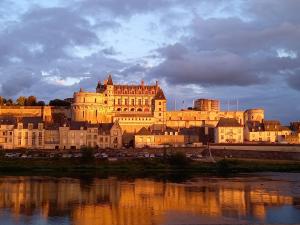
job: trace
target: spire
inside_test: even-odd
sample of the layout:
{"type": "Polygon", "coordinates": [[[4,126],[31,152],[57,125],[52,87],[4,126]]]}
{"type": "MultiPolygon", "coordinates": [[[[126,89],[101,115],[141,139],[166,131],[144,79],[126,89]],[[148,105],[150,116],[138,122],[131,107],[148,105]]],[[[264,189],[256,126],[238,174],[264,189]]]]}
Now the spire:
{"type": "Polygon", "coordinates": [[[165,96],[161,88],[159,88],[157,93],[155,97],[156,100],[166,100],[165,96]]]}
{"type": "Polygon", "coordinates": [[[101,87],[101,81],[98,81],[98,83],[96,89],[100,89],[101,87]]]}
{"type": "Polygon", "coordinates": [[[108,77],[107,85],[113,85],[112,77],[110,73],[108,77]]]}
{"type": "Polygon", "coordinates": [[[96,88],[96,92],[99,93],[101,92],[102,86],[100,81],[99,80],[96,88]]]}

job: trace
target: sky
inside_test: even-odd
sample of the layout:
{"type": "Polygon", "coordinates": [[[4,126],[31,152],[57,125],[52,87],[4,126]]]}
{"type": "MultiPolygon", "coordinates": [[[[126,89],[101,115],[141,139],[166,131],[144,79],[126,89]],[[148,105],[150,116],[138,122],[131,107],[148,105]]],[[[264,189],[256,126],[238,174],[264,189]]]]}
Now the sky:
{"type": "Polygon", "coordinates": [[[168,109],[173,110],[176,104],[177,109],[192,106],[194,98],[220,98],[224,110],[256,108],[263,107],[266,112],[266,119],[278,119],[286,124],[290,121],[300,120],[300,5],[300,0],[125,0],[51,0],[0,0],[0,95],[15,99],[21,95],[36,95],[38,99],[48,101],[52,99],[72,97],[73,93],[81,88],[94,92],[98,81],[106,78],[110,72],[113,76],[114,83],[140,83],[142,79],[147,83],[154,83],[157,79],[164,90],[168,101],[168,109]]]}

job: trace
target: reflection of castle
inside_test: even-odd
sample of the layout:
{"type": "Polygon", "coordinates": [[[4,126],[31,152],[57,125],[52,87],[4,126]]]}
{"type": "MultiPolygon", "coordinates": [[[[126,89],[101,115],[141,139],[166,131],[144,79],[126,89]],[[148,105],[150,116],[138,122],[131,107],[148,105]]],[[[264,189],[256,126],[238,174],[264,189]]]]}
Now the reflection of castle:
{"type": "Polygon", "coordinates": [[[111,122],[118,119],[122,129],[130,132],[135,131],[139,131],[142,127],[146,127],[155,124],[162,124],[174,128],[181,128],[198,127],[206,125],[216,126],[220,118],[234,118],[243,125],[247,121],[262,121],[264,118],[264,109],[255,109],[244,111],[220,111],[219,101],[213,100],[200,99],[195,102],[195,110],[167,111],[166,105],[167,101],[163,92],[157,81],[155,85],[145,85],[143,81],[138,85],[115,85],[110,74],[108,78],[103,84],[99,82],[95,92],[86,92],[82,90],[74,93],[74,102],[72,106],[72,118],[76,121],[87,121],[92,123],[107,122],[111,122]]]}
{"type": "Polygon", "coordinates": [[[242,218],[249,216],[253,217],[264,222],[266,215],[266,207],[270,206],[289,205],[293,204],[293,198],[289,196],[284,196],[275,191],[277,184],[271,181],[264,188],[259,184],[243,182],[242,181],[236,182],[212,180],[203,179],[191,184],[184,185],[150,181],[151,180],[136,180],[132,182],[120,181],[113,179],[97,179],[91,180],[91,185],[86,185],[78,180],[69,178],[59,179],[15,177],[7,177],[4,183],[0,183],[0,209],[10,209],[16,219],[23,214],[31,215],[35,212],[40,212],[46,218],[58,215],[69,216],[74,224],[87,225],[93,224],[110,225],[136,225],[161,224],[164,220],[164,213],[171,211],[193,213],[200,216],[242,218]]]}

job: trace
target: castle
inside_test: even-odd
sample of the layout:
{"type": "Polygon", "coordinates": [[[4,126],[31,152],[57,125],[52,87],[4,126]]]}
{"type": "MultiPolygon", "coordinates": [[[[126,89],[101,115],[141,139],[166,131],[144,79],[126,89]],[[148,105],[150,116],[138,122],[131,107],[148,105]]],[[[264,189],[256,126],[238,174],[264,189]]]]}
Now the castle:
{"type": "Polygon", "coordinates": [[[264,118],[264,109],[251,109],[244,111],[220,111],[219,102],[215,100],[209,100],[201,99],[195,102],[195,108],[192,110],[167,111],[167,100],[162,89],[157,82],[153,85],[146,85],[143,80],[140,85],[124,85],[114,84],[111,74],[103,83],[99,82],[96,88],[96,92],[86,92],[82,89],[78,92],[74,92],[73,101],[71,108],[72,121],[85,121],[91,123],[110,123],[118,121],[123,130],[130,133],[136,133],[142,128],[154,125],[158,127],[170,127],[175,129],[206,126],[215,127],[221,118],[235,118],[242,126],[248,121],[257,121],[262,122],[264,118]]]}
{"type": "Polygon", "coordinates": [[[198,146],[202,143],[212,142],[219,143],[243,143],[243,141],[254,142],[279,142],[300,143],[299,129],[293,133],[290,128],[282,126],[279,121],[264,121],[264,109],[250,109],[243,111],[221,111],[219,100],[207,99],[196,99],[193,109],[187,109],[171,111],[167,111],[167,100],[163,91],[158,82],[152,85],[146,85],[143,80],[139,85],[126,85],[114,84],[111,74],[102,84],[99,80],[95,92],[88,92],[81,89],[73,95],[71,107],[39,106],[0,106],[0,148],[9,149],[21,148],[40,149],[79,149],[85,146],[100,148],[119,148],[123,146],[150,147],[159,147],[167,145],[178,146],[185,146],[189,145],[198,146]]]}

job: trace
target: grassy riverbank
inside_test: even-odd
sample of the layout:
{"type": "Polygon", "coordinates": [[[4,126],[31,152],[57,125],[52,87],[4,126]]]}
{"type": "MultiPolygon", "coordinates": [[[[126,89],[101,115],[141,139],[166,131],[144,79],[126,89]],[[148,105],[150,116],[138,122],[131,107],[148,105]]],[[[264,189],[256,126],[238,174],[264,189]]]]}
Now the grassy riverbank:
{"type": "Polygon", "coordinates": [[[143,159],[125,160],[113,162],[91,159],[87,160],[73,159],[46,159],[48,160],[34,159],[27,160],[19,159],[0,159],[0,174],[20,174],[24,173],[32,175],[37,174],[39,175],[44,174],[77,174],[85,173],[86,174],[114,174],[133,175],[174,173],[193,174],[213,173],[216,174],[227,174],[257,172],[300,172],[300,161],[259,160],[229,159],[224,160],[220,160],[216,163],[191,161],[181,156],[174,156],[173,158],[165,159],[143,159]]]}

